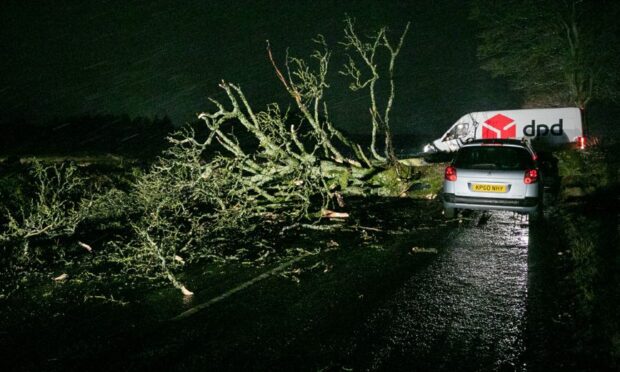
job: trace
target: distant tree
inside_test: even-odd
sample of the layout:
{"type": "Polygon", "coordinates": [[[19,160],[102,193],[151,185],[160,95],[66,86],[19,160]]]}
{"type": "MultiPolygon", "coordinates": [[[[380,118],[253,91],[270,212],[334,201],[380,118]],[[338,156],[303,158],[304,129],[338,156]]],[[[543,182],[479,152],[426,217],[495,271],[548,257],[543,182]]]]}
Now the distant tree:
{"type": "Polygon", "coordinates": [[[178,129],[174,127],[169,117],[158,118],[139,117],[131,118],[127,115],[116,116],[108,114],[86,115],[60,118],[56,118],[46,123],[18,122],[8,123],[0,125],[0,156],[13,155],[21,156],[26,155],[48,155],[71,156],[82,154],[98,155],[113,154],[131,158],[152,159],[170,145],[166,138],[178,129]]]}
{"type": "Polygon", "coordinates": [[[482,67],[494,75],[507,78],[512,85],[513,89],[522,93],[527,104],[532,106],[573,104],[585,111],[592,99],[617,100],[620,65],[620,47],[617,22],[620,11],[619,2],[600,0],[511,0],[505,1],[473,0],[471,17],[480,25],[480,43],[478,54],[483,63],[482,67]]]}

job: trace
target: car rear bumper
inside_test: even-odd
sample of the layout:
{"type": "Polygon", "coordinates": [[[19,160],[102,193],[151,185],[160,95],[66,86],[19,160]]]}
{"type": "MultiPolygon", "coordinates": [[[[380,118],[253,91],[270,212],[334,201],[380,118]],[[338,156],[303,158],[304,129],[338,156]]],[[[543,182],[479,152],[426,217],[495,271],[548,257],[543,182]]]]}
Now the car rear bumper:
{"type": "Polygon", "coordinates": [[[504,210],[509,210],[524,213],[534,212],[538,207],[540,200],[536,197],[528,197],[521,199],[492,198],[472,197],[460,196],[450,193],[442,193],[442,200],[445,208],[470,209],[480,209],[487,210],[491,209],[504,210]]]}

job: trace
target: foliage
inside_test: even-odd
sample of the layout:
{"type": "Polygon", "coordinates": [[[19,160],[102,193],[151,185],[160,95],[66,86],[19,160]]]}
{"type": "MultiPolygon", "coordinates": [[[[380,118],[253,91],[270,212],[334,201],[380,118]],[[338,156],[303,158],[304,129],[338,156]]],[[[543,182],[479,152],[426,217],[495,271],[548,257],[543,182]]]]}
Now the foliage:
{"type": "Polygon", "coordinates": [[[583,207],[576,213],[565,208],[560,211],[557,222],[563,227],[565,246],[570,265],[568,278],[574,288],[574,294],[570,299],[577,307],[576,317],[583,328],[577,331],[580,336],[578,341],[584,344],[595,345],[596,354],[592,357],[602,361],[601,365],[618,366],[620,362],[618,343],[620,336],[620,323],[617,316],[617,306],[620,301],[620,276],[617,270],[620,259],[617,247],[618,236],[617,223],[617,208],[608,205],[613,197],[613,193],[605,193],[605,207],[599,206],[595,213],[587,212],[584,216],[583,207]]]}
{"type": "Polygon", "coordinates": [[[0,208],[2,208],[2,212],[0,215],[0,225],[8,224],[8,214],[4,211],[18,210],[22,205],[26,205],[28,202],[28,191],[26,186],[27,182],[27,175],[18,172],[2,169],[0,180],[0,208]]]}
{"type": "MultiPolygon", "coordinates": [[[[394,99],[393,67],[407,29],[396,46],[389,42],[384,27],[375,36],[374,45],[369,46],[356,35],[351,20],[346,20],[346,47],[355,49],[371,71],[370,86],[373,138],[381,127],[387,139],[385,157],[378,156],[373,139],[371,162],[360,145],[346,138],[330,121],[327,105],[323,100],[325,90],[329,87],[326,79],[331,53],[321,35],[315,41],[319,48],[310,54],[310,61],[286,55],[286,78],[277,65],[269,48],[269,56],[277,76],[293,99],[300,115],[291,115],[274,103],[259,111],[254,109],[239,86],[224,81],[219,85],[225,94],[226,102],[210,99],[213,109],[198,115],[210,132],[203,138],[190,129],[177,133],[169,139],[171,145],[145,172],[137,171],[122,180],[84,178],[72,164],[44,167],[35,162],[33,170],[36,184],[32,200],[23,207],[18,215],[10,214],[0,239],[21,248],[21,253],[11,252],[9,256],[19,256],[21,261],[42,259],[42,250],[57,247],[46,263],[57,262],[70,240],[94,254],[88,270],[107,271],[111,277],[122,277],[126,281],[168,281],[188,295],[192,294],[182,282],[180,274],[186,266],[200,261],[233,258],[259,259],[274,250],[278,238],[302,222],[318,223],[334,203],[343,204],[341,193],[352,183],[360,187],[373,186],[368,180],[375,173],[383,176],[373,178],[390,194],[401,195],[407,188],[401,181],[412,177],[409,167],[396,163],[391,147],[389,115],[394,99]],[[391,90],[383,111],[379,112],[374,83],[379,79],[378,66],[373,56],[381,47],[390,52],[388,73],[391,90]],[[77,240],[77,236],[101,239],[100,234],[108,241],[95,249],[77,240]],[[254,140],[250,145],[239,140],[239,135],[248,135],[254,140]],[[223,153],[214,152],[215,141],[223,153]]],[[[361,89],[361,71],[351,57],[347,70],[361,89]]]]}
{"type": "Polygon", "coordinates": [[[395,96],[394,71],[395,60],[399,54],[410,25],[408,22],[397,44],[392,43],[388,37],[388,31],[386,27],[380,28],[377,32],[370,36],[366,42],[355,31],[354,21],[350,18],[345,18],[345,41],[341,43],[346,49],[353,52],[353,56],[349,54],[348,61],[339,73],[352,79],[350,89],[354,91],[368,89],[369,96],[371,103],[370,109],[372,128],[371,152],[374,158],[381,161],[388,159],[395,163],[395,157],[389,120],[389,115],[391,111],[395,96]],[[389,86],[389,94],[382,111],[379,108],[376,85],[380,78],[378,56],[383,49],[389,53],[389,60],[387,70],[389,86]],[[383,129],[385,141],[384,157],[378,154],[376,147],[377,136],[380,128],[383,129]]]}
{"type": "MultiPolygon", "coordinates": [[[[297,127],[291,125],[291,138],[300,152],[308,153],[296,134],[301,128],[304,120],[310,125],[309,134],[314,143],[311,150],[312,154],[319,149],[325,158],[330,158],[339,163],[346,161],[359,167],[362,163],[370,167],[370,162],[360,146],[352,142],[333,126],[329,119],[327,103],[323,101],[325,91],[329,86],[326,81],[331,54],[323,37],[320,35],[313,41],[318,45],[318,49],[311,54],[310,59],[316,63],[317,67],[313,68],[302,58],[294,57],[287,54],[285,64],[287,78],[277,65],[268,42],[267,48],[269,57],[277,76],[289,94],[293,99],[302,116],[301,121],[297,127]],[[356,159],[345,159],[340,150],[334,143],[332,138],[337,139],[342,144],[350,149],[355,155],[356,159]]],[[[244,95],[239,91],[241,98],[248,108],[244,95]]],[[[228,94],[229,98],[234,99],[228,94]]]]}
{"type": "Polygon", "coordinates": [[[478,55],[483,62],[483,67],[495,76],[507,77],[514,89],[522,92],[529,105],[575,105],[584,110],[592,99],[617,99],[619,78],[617,72],[620,65],[617,21],[620,9],[617,3],[592,0],[548,1],[535,0],[519,1],[507,1],[475,0],[472,9],[472,17],[481,27],[478,55]]]}
{"type": "Polygon", "coordinates": [[[35,261],[40,259],[46,254],[38,250],[31,250],[29,244],[32,239],[51,239],[69,236],[75,232],[77,226],[84,218],[87,201],[82,199],[86,185],[83,178],[77,175],[76,165],[64,163],[59,165],[45,166],[38,162],[34,162],[31,169],[34,191],[33,198],[20,207],[18,214],[7,210],[8,224],[0,236],[0,241],[11,243],[17,242],[22,248],[20,256],[23,261],[35,261]]]}
{"type": "MultiPolygon", "coordinates": [[[[588,201],[575,210],[561,206],[555,213],[552,223],[559,227],[562,251],[558,253],[558,259],[562,261],[565,267],[561,274],[569,290],[562,301],[562,311],[570,315],[568,322],[574,329],[570,331],[575,335],[572,340],[573,352],[581,352],[587,350],[587,360],[596,361],[595,365],[607,366],[611,370],[620,363],[620,356],[617,341],[620,336],[620,323],[617,316],[617,306],[620,301],[620,276],[616,270],[620,261],[617,246],[618,237],[617,224],[617,209],[609,206],[598,206],[595,212],[588,210],[595,206],[588,201]]],[[[607,205],[611,195],[607,193],[607,205]]]]}
{"type": "Polygon", "coordinates": [[[620,362],[620,350],[618,342],[620,338],[620,323],[617,316],[617,308],[620,301],[620,277],[617,268],[620,263],[620,257],[618,249],[618,209],[617,200],[618,180],[617,147],[593,146],[584,151],[568,149],[553,153],[558,161],[558,173],[561,178],[560,195],[571,203],[558,203],[552,211],[554,217],[547,220],[549,227],[558,230],[557,236],[560,242],[557,258],[564,266],[561,275],[568,285],[569,292],[559,305],[568,316],[564,322],[573,327],[572,352],[587,350],[587,365],[598,365],[605,369],[615,370],[620,362]]]}
{"type": "Polygon", "coordinates": [[[77,167],[69,162],[58,165],[44,166],[36,161],[31,165],[28,178],[30,190],[25,191],[28,187],[18,183],[13,185],[17,194],[24,193],[21,197],[22,202],[17,211],[6,209],[6,220],[0,231],[1,254],[0,269],[5,279],[0,292],[10,292],[15,290],[23,275],[35,268],[47,268],[65,259],[67,252],[67,245],[59,242],[71,238],[75,233],[78,226],[86,216],[90,201],[85,178],[79,175],[77,167]]]}
{"type": "MultiPolygon", "coordinates": [[[[312,179],[321,180],[315,175],[303,174],[310,168],[296,167],[287,173],[279,169],[272,169],[272,178],[261,180],[247,176],[245,163],[234,158],[218,156],[208,162],[204,160],[204,153],[208,145],[197,141],[191,132],[172,138],[173,145],[136,183],[129,195],[131,217],[130,221],[131,231],[130,239],[116,242],[111,262],[120,263],[124,271],[135,273],[152,278],[164,276],[180,287],[173,273],[184,265],[205,258],[217,258],[236,253],[235,249],[245,248],[261,238],[260,230],[270,224],[274,225],[307,216],[311,196],[305,196],[313,193],[312,179]],[[287,196],[281,200],[276,200],[280,195],[287,196]]],[[[117,202],[127,202],[120,198],[117,202]]]]}
{"type": "MultiPolygon", "coordinates": [[[[604,204],[615,203],[613,199],[614,187],[617,188],[618,183],[616,161],[610,158],[616,154],[605,152],[602,148],[594,147],[586,151],[566,150],[556,153],[558,160],[558,173],[562,178],[561,193],[566,195],[568,190],[577,187],[584,191],[578,196],[590,198],[589,204],[600,203],[595,194],[600,194],[604,204]]],[[[589,216],[562,215],[571,247],[575,268],[575,274],[580,293],[586,302],[592,302],[592,290],[597,287],[592,283],[598,280],[601,274],[599,268],[604,266],[601,260],[601,251],[607,249],[614,250],[609,246],[615,244],[618,237],[611,233],[601,234],[604,225],[609,225],[611,221],[589,216]]],[[[607,228],[613,229],[617,227],[612,223],[607,228]]],[[[612,208],[612,215],[616,211],[612,208]]]]}
{"type": "Polygon", "coordinates": [[[614,175],[605,154],[600,147],[591,147],[584,151],[579,151],[571,149],[560,151],[555,154],[558,160],[558,174],[561,178],[561,194],[564,198],[579,197],[586,196],[602,190],[609,187],[613,184],[614,175]]]}
{"type": "MultiPolygon", "coordinates": [[[[369,94],[372,138],[370,149],[373,161],[384,165],[388,159],[392,164],[396,161],[392,143],[392,135],[389,122],[390,114],[395,97],[394,70],[395,61],[400,51],[409,27],[408,23],[396,45],[389,40],[387,28],[381,28],[366,40],[358,35],[355,29],[353,19],[345,17],[344,41],[339,44],[349,53],[348,61],[339,73],[350,80],[350,89],[354,91],[367,89],[369,94]],[[386,74],[389,85],[389,92],[382,109],[376,86],[381,77],[381,70],[378,56],[384,49],[389,55],[386,74]],[[377,140],[380,131],[385,139],[385,156],[380,155],[377,149],[377,140]]],[[[323,149],[324,156],[332,157],[336,162],[348,161],[352,166],[374,166],[360,145],[353,142],[333,126],[329,119],[328,104],[323,100],[325,90],[330,87],[326,80],[331,53],[322,34],[314,40],[318,47],[311,55],[311,60],[316,61],[317,67],[312,69],[303,59],[287,55],[285,63],[286,77],[276,64],[269,44],[268,49],[269,57],[278,77],[287,91],[294,100],[303,117],[311,126],[316,138],[323,149]],[[355,159],[344,159],[338,148],[332,142],[333,137],[353,152],[355,159]]]]}

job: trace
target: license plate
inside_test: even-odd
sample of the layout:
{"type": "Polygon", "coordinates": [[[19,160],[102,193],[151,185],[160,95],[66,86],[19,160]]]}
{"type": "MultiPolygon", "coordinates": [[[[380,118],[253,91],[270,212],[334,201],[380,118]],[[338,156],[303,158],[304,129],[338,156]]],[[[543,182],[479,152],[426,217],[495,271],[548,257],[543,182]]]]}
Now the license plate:
{"type": "Polygon", "coordinates": [[[499,193],[503,193],[507,192],[507,186],[505,185],[489,184],[472,184],[472,191],[477,192],[486,192],[499,193]]]}

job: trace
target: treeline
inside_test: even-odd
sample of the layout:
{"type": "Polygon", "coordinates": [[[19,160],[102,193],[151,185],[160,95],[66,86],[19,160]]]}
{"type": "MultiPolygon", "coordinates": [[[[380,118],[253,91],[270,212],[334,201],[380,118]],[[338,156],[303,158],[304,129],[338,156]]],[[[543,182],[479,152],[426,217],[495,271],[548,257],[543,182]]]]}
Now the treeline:
{"type": "Polygon", "coordinates": [[[146,159],[156,156],[169,144],[166,137],[176,130],[168,116],[151,118],[141,117],[132,118],[127,115],[116,116],[112,115],[85,115],[63,119],[57,119],[45,124],[34,124],[25,122],[13,123],[6,123],[0,126],[0,156],[93,155],[112,154],[132,158],[146,159]]]}

